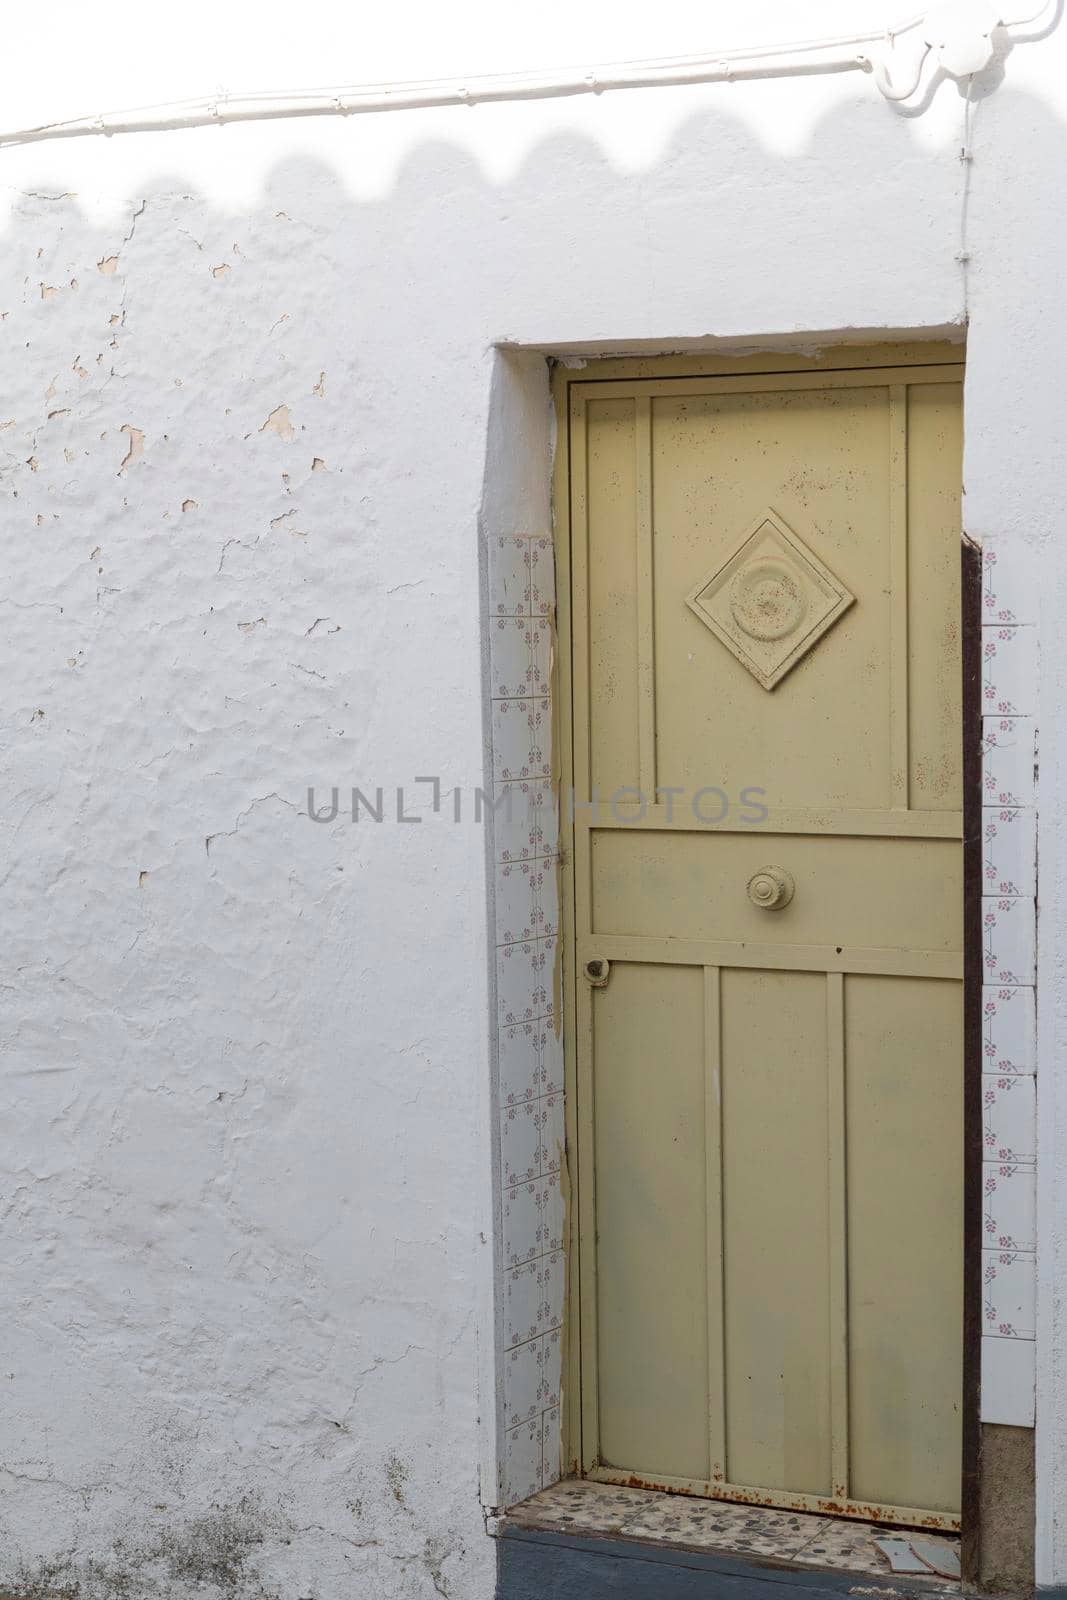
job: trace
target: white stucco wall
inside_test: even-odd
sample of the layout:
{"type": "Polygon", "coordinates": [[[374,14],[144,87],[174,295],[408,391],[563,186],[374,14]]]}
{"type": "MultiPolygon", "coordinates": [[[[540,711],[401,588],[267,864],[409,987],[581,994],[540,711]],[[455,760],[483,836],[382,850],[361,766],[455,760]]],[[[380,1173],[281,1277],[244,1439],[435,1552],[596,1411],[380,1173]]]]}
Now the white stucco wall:
{"type": "MultiPolygon", "coordinates": [[[[458,110],[197,130],[1,149],[0,469],[7,576],[1,601],[4,885],[0,1584],[81,1585],[79,1595],[290,1597],[490,1596],[493,1561],[482,1510],[500,1500],[499,1230],[491,1028],[490,879],[482,828],[431,813],[417,774],[472,792],[487,780],[485,574],[478,530],[522,532],[522,502],[544,523],[543,431],[508,452],[506,419],[529,392],[499,365],[498,344],[571,352],[962,328],[968,317],[966,525],[1031,553],[1024,585],[1041,643],[1038,1296],[1039,1581],[1067,1583],[1067,1329],[1057,1287],[1067,1276],[1067,1082],[1064,1077],[1067,838],[1059,822],[1067,763],[1063,442],[1065,43],[1021,43],[974,92],[972,162],[960,162],[965,103],[946,82],[919,115],[892,109],[862,74],[458,110]],[[316,825],[305,814],[307,787],[406,788],[423,821],[316,825]]],[[[14,36],[9,124],[196,93],[216,80],[256,88],[676,51],[797,33],[796,8],[780,0],[721,23],[702,8],[550,7],[533,40],[499,8],[471,9],[460,31],[408,14],[367,27],[326,7],[257,6],[255,31],[218,7],[187,7],[159,34],[101,42],[98,23],[65,6],[66,67],[14,36]]],[[[856,6],[805,7],[813,32],[856,25],[856,6]]]]}

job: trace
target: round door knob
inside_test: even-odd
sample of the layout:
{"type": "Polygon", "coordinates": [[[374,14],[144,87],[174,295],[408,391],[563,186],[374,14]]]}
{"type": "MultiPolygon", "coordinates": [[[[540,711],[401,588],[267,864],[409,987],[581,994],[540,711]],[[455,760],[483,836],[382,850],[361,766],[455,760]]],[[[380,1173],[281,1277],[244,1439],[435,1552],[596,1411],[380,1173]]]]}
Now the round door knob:
{"type": "Polygon", "coordinates": [[[750,901],[759,908],[771,910],[784,908],[793,899],[795,884],[791,874],[781,867],[771,865],[760,868],[748,881],[747,891],[750,901]]]}

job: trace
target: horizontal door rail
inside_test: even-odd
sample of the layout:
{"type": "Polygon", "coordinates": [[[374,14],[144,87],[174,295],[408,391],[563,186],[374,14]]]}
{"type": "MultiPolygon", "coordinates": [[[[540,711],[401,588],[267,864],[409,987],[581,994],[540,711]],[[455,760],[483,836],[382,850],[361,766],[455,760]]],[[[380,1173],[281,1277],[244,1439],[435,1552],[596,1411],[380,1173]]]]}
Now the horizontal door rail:
{"type": "Polygon", "coordinates": [[[806,945],[766,944],[747,941],[723,941],[621,934],[593,933],[578,940],[579,966],[601,957],[611,962],[830,972],[956,980],[963,980],[963,953],[956,952],[806,945]]]}
{"type": "Polygon", "coordinates": [[[586,805],[578,796],[573,805],[575,827],[580,830],[648,828],[654,830],[694,833],[782,834],[945,839],[961,840],[963,836],[962,812],[889,809],[768,807],[762,820],[741,821],[741,815],[757,815],[754,801],[733,800],[724,789],[680,793],[670,804],[645,804],[643,811],[638,800],[621,796],[634,794],[632,790],[618,790],[619,799],[600,798],[586,805]],[[725,809],[723,821],[713,820],[725,809]]]}

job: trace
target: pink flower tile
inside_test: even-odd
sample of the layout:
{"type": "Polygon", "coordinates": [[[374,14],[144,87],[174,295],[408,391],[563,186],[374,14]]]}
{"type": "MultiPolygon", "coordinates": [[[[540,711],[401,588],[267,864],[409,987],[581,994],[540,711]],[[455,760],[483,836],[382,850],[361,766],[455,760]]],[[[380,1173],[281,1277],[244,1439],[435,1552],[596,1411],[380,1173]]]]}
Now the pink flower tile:
{"type": "Polygon", "coordinates": [[[555,1329],[543,1336],[541,1343],[541,1358],[539,1399],[542,1409],[558,1407],[560,1403],[563,1342],[563,1335],[561,1329],[555,1329]]]}
{"type": "Polygon", "coordinates": [[[488,563],[489,611],[491,618],[506,615],[530,615],[530,542],[527,537],[497,536],[489,540],[488,563]]]}
{"type": "Polygon", "coordinates": [[[540,883],[540,875],[535,862],[526,860],[497,864],[494,875],[496,923],[496,944],[500,945],[529,942],[540,932],[536,890],[540,883]]]}
{"type": "Polygon", "coordinates": [[[1007,1074],[1011,1073],[1034,1074],[1036,1061],[1035,1022],[1035,993],[1032,987],[986,986],[982,993],[983,1021],[983,1070],[987,1073],[1007,1074]]]}
{"type": "Polygon", "coordinates": [[[1035,813],[1031,808],[983,807],[983,872],[984,892],[988,895],[1034,896],[1036,890],[1036,842],[1035,813]]]}
{"type": "Polygon", "coordinates": [[[532,741],[527,711],[527,701],[523,699],[497,699],[492,702],[491,715],[491,732],[494,781],[523,779],[531,782],[538,776],[532,771],[529,759],[532,741]]]}
{"type": "Polygon", "coordinates": [[[547,1094],[538,1102],[543,1172],[558,1173],[561,1169],[566,1137],[565,1129],[564,1099],[562,1094],[547,1094]]]}
{"type": "Polygon", "coordinates": [[[544,1411],[542,1415],[542,1487],[549,1487],[561,1479],[561,1434],[560,1411],[558,1406],[544,1411]]]}
{"type": "Polygon", "coordinates": [[[998,1163],[1034,1163],[1036,1159],[1036,1106],[1035,1079],[1032,1075],[1016,1074],[999,1075],[986,1073],[982,1078],[984,1152],[986,1161],[998,1163]]]}
{"type": "Polygon", "coordinates": [[[984,897],[982,902],[984,974],[988,985],[1032,985],[1035,980],[1035,928],[1034,905],[1032,898],[984,897]]]}
{"type": "Polygon", "coordinates": [[[1030,806],[1034,804],[1035,786],[1036,724],[1032,718],[987,716],[983,720],[983,795],[986,806],[1030,806]]]}
{"type": "Polygon", "coordinates": [[[557,940],[554,934],[538,939],[537,967],[542,976],[547,991],[551,996],[554,991],[557,949],[557,940]]]}
{"type": "Polygon", "coordinates": [[[542,1092],[542,1043],[545,1024],[539,1019],[532,1019],[514,1026],[501,1028],[499,1034],[499,1094],[501,1107],[508,1108],[531,1101],[542,1092]]]}
{"type": "Polygon", "coordinates": [[[547,536],[533,536],[530,541],[531,609],[534,618],[552,618],[555,610],[555,590],[554,553],[551,539],[547,536]]]}
{"type": "Polygon", "coordinates": [[[503,1201],[504,1258],[507,1266],[513,1267],[537,1260],[542,1255],[541,1234],[541,1181],[537,1178],[504,1190],[503,1201]]]}
{"type": "Polygon", "coordinates": [[[531,621],[526,634],[528,647],[527,678],[527,694],[550,694],[554,651],[553,632],[548,619],[531,621]]]}
{"type": "Polygon", "coordinates": [[[538,1417],[543,1407],[541,1395],[542,1383],[542,1339],[537,1338],[508,1350],[504,1358],[505,1425],[510,1429],[519,1427],[538,1417]]]}
{"type": "Polygon", "coordinates": [[[504,1275],[504,1308],[505,1348],[510,1349],[536,1337],[544,1331],[542,1280],[542,1261],[535,1261],[529,1264],[506,1269],[504,1275]]]}
{"type": "Polygon", "coordinates": [[[541,1092],[545,1094],[553,1093],[562,1097],[564,1085],[564,1057],[562,1037],[557,1034],[554,1024],[543,1025],[540,1071],[541,1092]]]}
{"type": "Polygon", "coordinates": [[[539,1415],[515,1429],[508,1430],[505,1436],[505,1506],[513,1506],[528,1498],[542,1487],[541,1419],[539,1415]]]}
{"type": "Polygon", "coordinates": [[[1028,716],[1036,710],[1037,659],[1036,630],[1031,626],[984,626],[982,630],[982,685],[983,709],[986,716],[1028,716]]]}
{"type": "Polygon", "coordinates": [[[542,1149],[540,1132],[542,1121],[538,1101],[527,1100],[508,1107],[501,1115],[501,1158],[503,1182],[508,1185],[533,1181],[539,1177],[542,1165],[542,1149]]]}
{"type": "Polygon", "coordinates": [[[551,1172],[542,1175],[539,1181],[540,1208],[539,1231],[542,1251],[549,1253],[562,1251],[564,1247],[563,1237],[565,1213],[559,1172],[551,1172]]]}
{"type": "Polygon", "coordinates": [[[988,624],[1028,624],[1037,622],[1037,597],[1033,580],[1034,564],[1031,548],[1017,538],[994,536],[983,540],[982,557],[982,603],[983,621],[988,624]]]}
{"type": "Polygon", "coordinates": [[[983,1236],[987,1249],[1031,1251],[1035,1250],[1035,1170],[1033,1164],[987,1162],[983,1163],[983,1236]]]}
{"type": "Polygon", "coordinates": [[[558,844],[558,816],[555,798],[549,785],[518,782],[507,782],[496,785],[494,792],[494,858],[501,864],[555,855],[558,844]]]}
{"type": "Polygon", "coordinates": [[[497,783],[519,780],[541,784],[551,781],[551,744],[552,730],[549,700],[547,696],[535,696],[522,699],[500,699],[492,701],[492,739],[494,778],[497,783]]]}
{"type": "Polygon", "coordinates": [[[541,880],[539,886],[539,930],[542,936],[558,937],[560,917],[559,892],[557,861],[556,857],[546,857],[543,863],[541,880]]]}
{"type": "Polygon", "coordinates": [[[530,619],[520,616],[498,616],[490,619],[490,681],[492,698],[515,698],[530,694],[531,658],[529,635],[531,624],[530,619]]]}
{"type": "Polygon", "coordinates": [[[561,1252],[545,1256],[539,1264],[540,1310],[541,1329],[546,1333],[561,1327],[565,1296],[565,1267],[564,1258],[561,1252]]]}
{"type": "Polygon", "coordinates": [[[550,992],[544,981],[545,962],[540,947],[545,941],[527,940],[497,946],[496,956],[498,1009],[500,1020],[507,1027],[545,1015],[551,1008],[550,992]]]}
{"type": "Polygon", "coordinates": [[[985,1249],[983,1253],[983,1331],[986,1336],[1006,1338],[1031,1339],[1035,1338],[1035,1257],[1033,1252],[1011,1250],[985,1249]]]}

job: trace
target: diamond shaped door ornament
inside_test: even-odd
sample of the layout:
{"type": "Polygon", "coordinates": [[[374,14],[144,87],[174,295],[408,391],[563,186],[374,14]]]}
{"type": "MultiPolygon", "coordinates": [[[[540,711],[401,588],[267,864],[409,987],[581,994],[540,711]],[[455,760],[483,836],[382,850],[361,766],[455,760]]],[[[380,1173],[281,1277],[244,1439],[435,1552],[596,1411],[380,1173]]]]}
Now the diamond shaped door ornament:
{"type": "Polygon", "coordinates": [[[855,597],[785,523],[769,508],[750,526],[727,561],[702,579],[685,598],[689,607],[768,691],[773,689],[854,602],[855,597]]]}

